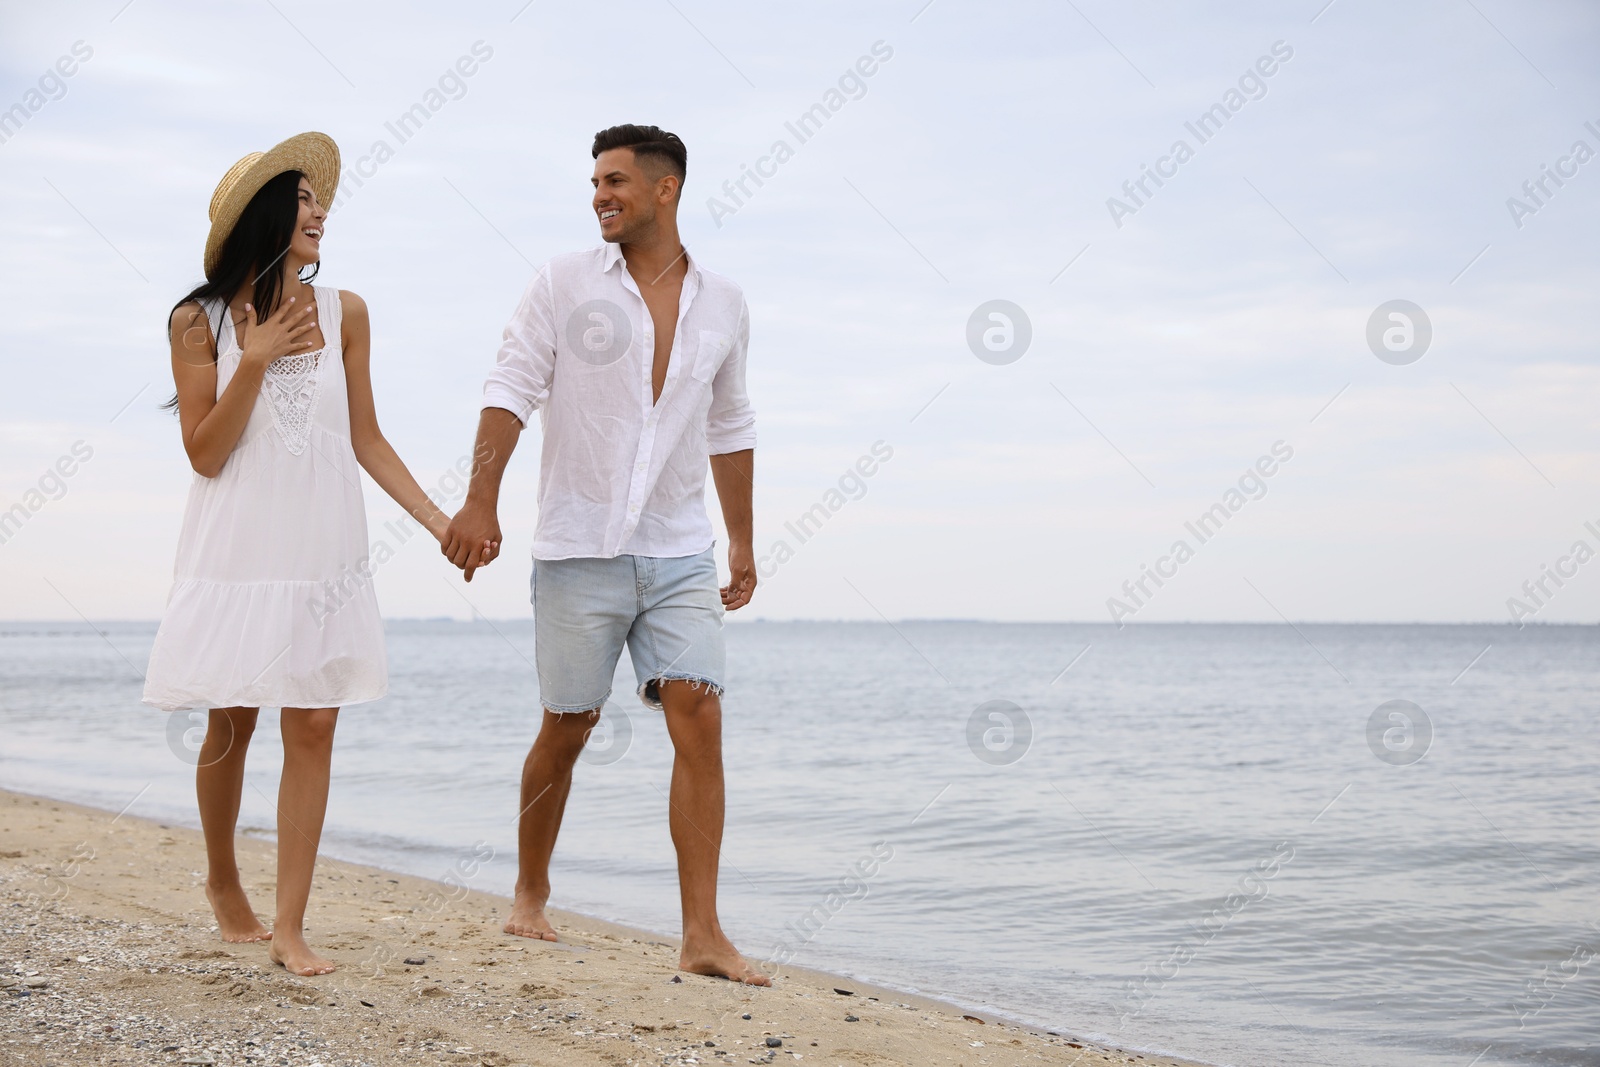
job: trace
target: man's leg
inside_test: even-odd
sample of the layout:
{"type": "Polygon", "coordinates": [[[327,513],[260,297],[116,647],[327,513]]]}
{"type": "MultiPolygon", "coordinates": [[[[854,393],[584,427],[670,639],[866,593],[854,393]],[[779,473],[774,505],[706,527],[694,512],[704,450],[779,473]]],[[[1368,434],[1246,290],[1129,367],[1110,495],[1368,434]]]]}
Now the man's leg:
{"type": "Polygon", "coordinates": [[[558,714],[545,709],[541,729],[525,761],[521,781],[518,833],[518,873],[511,916],[502,929],[511,934],[550,941],[559,940],[544,911],[550,895],[549,864],[558,834],[572,780],[573,767],[591,730],[600,717],[598,711],[558,714]]]}
{"type": "Polygon", "coordinates": [[[551,941],[559,940],[544,912],[550,895],[549,866],[571,784],[573,766],[610,693],[616,665],[634,617],[635,571],[632,556],[604,559],[534,560],[531,591],[535,620],[535,654],[543,714],[540,731],[524,763],[520,789],[518,829],[519,865],[511,916],[503,928],[506,933],[551,941]]]}
{"type": "Polygon", "coordinates": [[[659,682],[660,697],[675,755],[670,792],[670,830],[678,858],[683,920],[683,944],[679,967],[688,972],[724,977],[754,985],[769,985],[769,979],[750,966],[721,930],[716,905],[719,860],[725,812],[725,793],[721,744],[721,700],[705,686],[679,679],[659,682]]]}

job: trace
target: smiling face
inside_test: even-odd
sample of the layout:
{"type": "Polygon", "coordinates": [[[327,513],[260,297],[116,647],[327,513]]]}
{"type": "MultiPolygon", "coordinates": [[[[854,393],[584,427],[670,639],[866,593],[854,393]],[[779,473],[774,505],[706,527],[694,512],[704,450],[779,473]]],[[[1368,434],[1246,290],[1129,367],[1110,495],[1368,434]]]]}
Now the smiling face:
{"type": "Polygon", "coordinates": [[[298,211],[294,231],[286,259],[292,268],[297,271],[302,267],[320,261],[320,244],[324,231],[327,212],[319,202],[309,180],[301,176],[299,181],[298,198],[298,211]]]}
{"type": "Polygon", "coordinates": [[[592,181],[595,190],[592,203],[600,224],[602,238],[609,243],[632,243],[651,233],[655,229],[659,212],[675,201],[679,179],[671,173],[653,177],[641,168],[632,149],[624,147],[604,151],[596,158],[592,181]]]}

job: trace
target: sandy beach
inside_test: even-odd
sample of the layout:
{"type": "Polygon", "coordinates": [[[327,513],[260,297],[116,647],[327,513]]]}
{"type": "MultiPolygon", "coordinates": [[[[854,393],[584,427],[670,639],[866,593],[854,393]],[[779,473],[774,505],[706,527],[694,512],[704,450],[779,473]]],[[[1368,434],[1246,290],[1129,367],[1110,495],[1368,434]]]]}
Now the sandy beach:
{"type": "MultiPolygon", "coordinates": [[[[307,926],[313,944],[341,968],[333,975],[300,979],[269,963],[265,945],[220,942],[202,892],[203,848],[198,831],[0,790],[0,874],[4,935],[0,956],[0,1060],[9,1065],[96,1064],[258,1064],[299,1067],[410,1063],[580,1065],[809,1063],[853,1067],[1055,1064],[1085,1067],[1131,1063],[1182,1067],[1179,1061],[1098,1047],[1080,1040],[965,1014],[958,1008],[813,972],[785,968],[773,988],[759,989],[677,972],[673,940],[567,913],[554,913],[565,943],[537,943],[501,933],[507,898],[323,858],[319,865],[307,926]]],[[[270,841],[243,839],[238,850],[245,883],[259,912],[271,909],[274,848],[270,841]]]]}

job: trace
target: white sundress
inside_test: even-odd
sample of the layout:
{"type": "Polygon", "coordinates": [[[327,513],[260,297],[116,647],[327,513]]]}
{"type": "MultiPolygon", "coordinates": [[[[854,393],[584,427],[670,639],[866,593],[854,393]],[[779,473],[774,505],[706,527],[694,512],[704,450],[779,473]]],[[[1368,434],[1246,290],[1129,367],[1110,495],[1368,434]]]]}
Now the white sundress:
{"type": "MultiPolygon", "coordinates": [[[[142,702],[164,710],[236,707],[338,707],[374,700],[387,692],[385,640],[368,564],[367,529],[359,469],[350,438],[349,412],[341,342],[342,308],[336,288],[314,287],[319,322],[326,344],[319,352],[283,357],[270,365],[243,434],[216,477],[193,476],[179,541],[172,590],[154,643],[142,702]]],[[[225,304],[209,300],[205,307],[217,345],[217,393],[220,398],[242,356],[225,304]]]]}

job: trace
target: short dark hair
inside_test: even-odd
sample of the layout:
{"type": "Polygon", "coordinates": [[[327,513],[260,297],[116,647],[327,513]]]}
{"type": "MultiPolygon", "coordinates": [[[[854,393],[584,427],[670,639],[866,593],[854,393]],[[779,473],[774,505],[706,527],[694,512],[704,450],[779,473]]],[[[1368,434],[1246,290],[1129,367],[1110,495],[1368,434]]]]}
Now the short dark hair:
{"type": "Polygon", "coordinates": [[[656,168],[675,175],[682,182],[686,176],[687,149],[682,140],[676,135],[653,125],[622,124],[600,131],[595,135],[592,147],[592,157],[597,158],[604,151],[619,148],[631,148],[642,168],[646,166],[646,159],[655,162],[656,168]]]}

